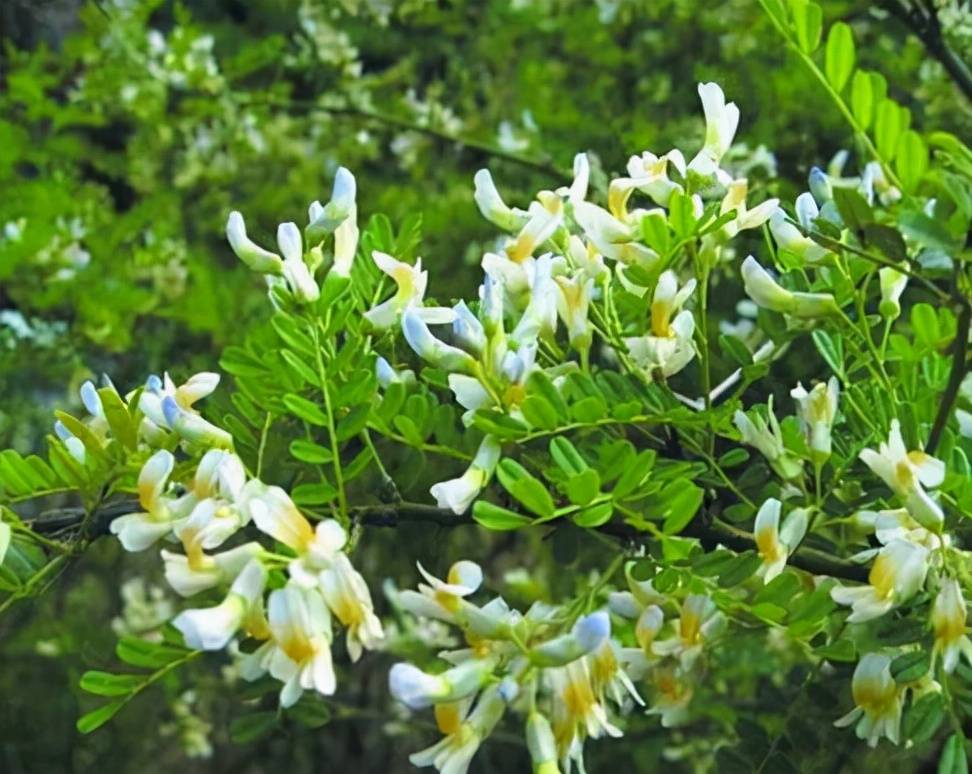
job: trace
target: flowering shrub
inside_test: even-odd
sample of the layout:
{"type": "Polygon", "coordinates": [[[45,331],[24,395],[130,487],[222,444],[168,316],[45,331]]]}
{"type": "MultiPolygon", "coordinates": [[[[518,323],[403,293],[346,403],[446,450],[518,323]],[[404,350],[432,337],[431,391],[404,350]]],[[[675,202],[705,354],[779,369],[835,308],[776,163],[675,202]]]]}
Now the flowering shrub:
{"type": "MultiPolygon", "coordinates": [[[[742,113],[715,82],[697,86],[707,128],[700,150],[631,155],[625,174],[600,185],[587,155],[580,152],[564,185],[509,204],[487,168],[475,174],[470,198],[498,234],[482,258],[479,291],[450,305],[436,300],[437,275],[423,266],[415,224],[397,230],[381,215],[359,223],[357,179],[341,166],[326,204],[310,202],[305,225],[280,223],[274,244],[250,236],[267,226],[234,210],[225,221],[229,249],[266,284],[272,316],[223,352],[218,364],[233,383],[208,370],[185,380],[153,375],[129,392],[87,382],[80,390],[86,416],[58,412],[46,459],[9,450],[0,455],[2,609],[44,585],[94,540],[109,533],[128,551],[160,555],[167,584],[185,602],[145,638],[120,627],[117,658],[139,671],[86,671],[80,688],[105,699],[77,721],[81,732],[95,732],[147,688],[209,651],[222,651],[240,679],[277,692],[277,709],[244,716],[238,737],[257,736],[288,716],[309,722],[342,687],[339,677],[389,653],[388,692],[405,712],[432,711],[441,739],[408,757],[414,765],[461,773],[502,725],[515,729],[535,772],[582,771],[590,740],[619,737],[642,714],[674,736],[704,719],[718,745],[694,756],[710,765],[735,746],[744,766],[778,768],[792,746],[787,724],[753,755],[728,696],[753,690],[734,667],[733,648],[755,640],[770,669],[802,668],[801,695],[837,673],[845,689],[830,720],[871,745],[939,743],[939,771],[965,771],[965,722],[972,668],[964,595],[971,587],[964,519],[972,510],[972,385],[967,376],[971,310],[966,236],[972,211],[972,151],[951,134],[920,135],[877,74],[857,68],[851,29],[839,23],[829,31],[818,67],[822,15],[812,2],[764,2],[767,17],[852,124],[858,150],[811,171],[806,190],[792,204],[763,196],[731,158],[742,113]],[[533,545],[567,563],[584,547],[605,558],[571,586],[553,581],[525,595],[532,568],[501,596],[475,556],[415,567],[416,590],[402,590],[363,569],[373,528],[413,522],[444,527],[474,523],[484,532],[550,537],[533,545]],[[12,506],[52,493],[72,493],[80,506],[29,519],[12,506]],[[203,409],[213,393],[227,393],[217,412],[203,409]]],[[[152,67],[218,88],[221,79],[199,39],[180,48],[150,42],[152,67]]],[[[198,725],[184,722],[196,748],[207,748],[198,725]]]]}

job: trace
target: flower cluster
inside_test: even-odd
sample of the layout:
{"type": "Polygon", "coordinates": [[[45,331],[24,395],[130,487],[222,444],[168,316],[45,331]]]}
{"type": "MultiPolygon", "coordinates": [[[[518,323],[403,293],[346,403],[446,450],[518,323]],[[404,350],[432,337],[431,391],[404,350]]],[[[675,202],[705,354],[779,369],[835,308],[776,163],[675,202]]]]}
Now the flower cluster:
{"type": "Polygon", "coordinates": [[[439,652],[439,659],[448,666],[442,671],[428,672],[404,661],[393,666],[388,679],[392,694],[413,711],[431,707],[443,739],[409,757],[416,766],[434,766],[440,771],[461,774],[502,717],[508,713],[520,715],[534,770],[551,774],[577,766],[582,771],[585,740],[623,735],[617,718],[638,708],[661,717],[662,724],[671,727],[685,721],[694,685],[701,672],[704,649],[715,641],[725,622],[711,598],[691,593],[679,600],[655,592],[650,581],[637,581],[628,573],[628,590],[611,592],[608,607],[624,623],[614,631],[608,610],[585,613],[576,604],[554,607],[537,601],[524,613],[510,607],[501,596],[478,606],[470,599],[483,585],[483,571],[472,561],[458,561],[442,581],[418,566],[426,583],[397,594],[397,604],[417,616],[443,622],[460,630],[466,647],[439,652]],[[647,708],[635,682],[644,681],[655,699],[647,708]]]}

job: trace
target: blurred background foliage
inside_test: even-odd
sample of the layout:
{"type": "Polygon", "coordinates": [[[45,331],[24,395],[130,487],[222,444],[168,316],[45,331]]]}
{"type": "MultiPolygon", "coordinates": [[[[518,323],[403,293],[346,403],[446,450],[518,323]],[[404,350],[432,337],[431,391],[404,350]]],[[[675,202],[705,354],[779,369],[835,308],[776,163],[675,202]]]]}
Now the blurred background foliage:
{"type": "MultiPolygon", "coordinates": [[[[338,164],[352,169],[358,179],[361,222],[381,211],[396,224],[421,219],[425,260],[436,282],[430,293],[444,300],[472,288],[491,227],[478,215],[471,197],[474,170],[489,165],[511,203],[523,204],[533,190],[564,184],[574,152],[590,152],[597,185],[622,169],[629,154],[700,143],[704,129],[694,84],[716,79],[743,110],[737,152],[761,193],[789,200],[804,187],[809,165],[826,163],[848,140],[848,130],[811,77],[784,49],[755,2],[682,0],[229,0],[3,0],[0,17],[0,444],[30,452],[48,430],[51,407],[73,408],[79,382],[107,372],[124,391],[165,368],[179,375],[214,368],[220,353],[268,310],[257,280],[228,250],[222,232],[230,208],[245,211],[256,240],[266,242],[281,213],[299,221],[308,200],[325,197],[338,164]]],[[[431,735],[387,708],[382,660],[358,670],[326,711],[266,737],[231,722],[236,708],[216,699],[234,677],[203,663],[140,698],[116,723],[81,741],[76,734],[79,672],[110,659],[117,631],[152,631],[174,602],[150,586],[125,580],[157,563],[122,555],[113,541],[102,541],[49,594],[13,609],[0,625],[0,771],[229,771],[409,771],[402,749],[416,749],[431,735]]],[[[731,684],[736,703],[711,702],[712,722],[667,732],[648,719],[630,728],[625,745],[589,745],[590,770],[650,771],[659,766],[750,771],[739,750],[764,750],[764,771],[782,771],[774,753],[783,725],[798,717],[802,728],[817,730],[799,756],[808,771],[863,770],[894,766],[898,751],[867,754],[851,735],[830,733],[831,720],[843,712],[850,669],[810,682],[803,673],[765,673],[764,647],[763,636],[735,641],[713,694],[731,684]],[[736,724],[733,752],[709,731],[736,724]]],[[[854,29],[862,65],[886,74],[890,94],[912,111],[914,124],[970,136],[971,108],[909,30],[877,4],[827,1],[824,21],[846,20],[854,29]]],[[[558,530],[550,567],[538,566],[530,539],[493,536],[487,573],[510,597],[529,602],[544,590],[582,582],[590,555],[578,563],[568,530],[558,530]],[[515,570],[529,565],[533,581],[515,570]],[[576,573],[556,572],[572,562],[576,573]]],[[[428,526],[372,536],[362,573],[412,582],[411,556],[437,566],[483,538],[468,526],[429,540],[428,526]]],[[[972,16],[963,2],[939,2],[945,35],[960,55],[972,49],[972,16]]],[[[523,749],[500,741],[477,757],[473,771],[521,771],[527,764],[523,749]]]]}

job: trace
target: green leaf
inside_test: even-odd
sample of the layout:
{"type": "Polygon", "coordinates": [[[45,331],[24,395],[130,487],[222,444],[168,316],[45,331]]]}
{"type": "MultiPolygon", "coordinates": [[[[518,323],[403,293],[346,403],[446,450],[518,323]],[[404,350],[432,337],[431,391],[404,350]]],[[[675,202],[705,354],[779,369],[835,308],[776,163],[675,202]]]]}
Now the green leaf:
{"type": "Polygon", "coordinates": [[[545,430],[555,430],[559,424],[559,417],[556,409],[546,398],[538,394],[528,396],[520,405],[521,412],[529,424],[533,427],[545,430]]]}
{"type": "Polygon", "coordinates": [[[835,187],[833,191],[834,202],[845,224],[856,232],[861,232],[866,224],[874,221],[874,214],[871,207],[861,194],[851,188],[835,187]]]}
{"type": "Polygon", "coordinates": [[[147,641],[133,636],[122,636],[116,646],[115,652],[120,660],[130,665],[146,669],[159,669],[181,658],[185,657],[188,651],[184,649],[147,641]]]}
{"type": "Polygon", "coordinates": [[[521,504],[528,510],[540,517],[546,519],[553,516],[555,508],[552,498],[544,485],[517,462],[511,459],[508,458],[501,460],[497,468],[497,476],[502,486],[521,504]]]}
{"type": "Polygon", "coordinates": [[[856,58],[855,48],[852,31],[846,23],[838,22],[832,26],[828,37],[825,54],[825,73],[828,81],[838,93],[842,91],[854,69],[856,58]]]}
{"type": "Polygon", "coordinates": [[[609,502],[602,502],[577,512],[572,518],[575,524],[580,527],[587,528],[596,528],[608,522],[613,514],[614,506],[609,502]]]}
{"type": "Polygon", "coordinates": [[[560,419],[566,419],[568,415],[567,405],[559,391],[548,376],[542,371],[537,370],[527,379],[526,388],[528,397],[535,394],[543,397],[555,410],[560,419]]]}
{"type": "Polygon", "coordinates": [[[679,238],[683,238],[693,235],[696,224],[693,202],[691,196],[676,190],[670,196],[668,221],[671,227],[679,238]]]}
{"type": "Polygon", "coordinates": [[[871,124],[874,112],[874,91],[870,74],[864,71],[859,70],[854,73],[851,85],[851,106],[852,112],[861,129],[866,131],[871,124]]]}
{"type": "Polygon", "coordinates": [[[292,490],[291,495],[294,502],[299,505],[314,505],[325,504],[333,500],[338,495],[338,490],[328,482],[322,481],[321,482],[300,484],[292,490]]]}
{"type": "Polygon", "coordinates": [[[260,711],[236,717],[231,721],[229,729],[230,740],[238,744],[245,744],[256,741],[270,733],[277,726],[278,718],[277,712],[272,711],[260,711]]]}
{"type": "Polygon", "coordinates": [[[473,507],[473,517],[476,522],[489,529],[496,531],[507,531],[519,529],[532,523],[530,519],[522,515],[484,500],[478,500],[473,507]]]}
{"type": "Polygon", "coordinates": [[[900,231],[890,226],[877,223],[865,224],[864,231],[865,240],[879,249],[889,259],[896,262],[906,261],[908,257],[906,245],[900,231]]]}
{"type": "Polygon", "coordinates": [[[909,683],[919,679],[930,670],[930,656],[924,649],[902,653],[892,661],[890,666],[891,674],[899,684],[909,683]]]}
{"type": "Polygon", "coordinates": [[[968,766],[964,736],[957,731],[950,736],[943,747],[936,774],[968,774],[968,766]]]}
{"type": "Polygon", "coordinates": [[[875,119],[874,134],[878,152],[888,161],[892,161],[898,146],[899,139],[904,129],[904,117],[902,109],[894,100],[884,99],[877,104],[875,112],[875,119]]]}
{"type": "Polygon", "coordinates": [[[549,452],[554,461],[562,471],[568,475],[573,476],[580,474],[589,467],[587,463],[570,440],[562,436],[552,438],[549,445],[549,452]]]}
{"type": "Polygon", "coordinates": [[[328,422],[328,418],[318,405],[294,393],[289,393],[283,396],[283,403],[291,413],[300,419],[317,426],[327,426],[328,422]]]}
{"type": "Polygon", "coordinates": [[[126,699],[116,699],[97,708],[83,715],[77,720],[76,725],[77,730],[83,734],[91,733],[109,721],[126,703],[126,699]]]}
{"type": "Polygon", "coordinates": [[[679,534],[691,521],[701,506],[703,498],[703,490],[688,480],[681,478],[668,484],[659,495],[666,504],[662,531],[667,535],[679,534]]]}
{"type": "Polygon", "coordinates": [[[898,214],[898,224],[901,231],[906,237],[913,240],[924,247],[952,254],[962,247],[958,239],[952,236],[944,225],[936,219],[918,211],[909,211],[898,214]]]}
{"type": "Polygon", "coordinates": [[[656,456],[656,452],[650,449],[641,451],[619,478],[612,490],[611,494],[614,499],[620,499],[625,497],[638,489],[650,475],[653,468],[656,456]]]}
{"type": "Polygon", "coordinates": [[[116,674],[95,670],[89,670],[82,675],[79,684],[82,690],[99,696],[119,696],[126,695],[145,682],[145,676],[130,674],[116,674]]]}
{"type": "Polygon", "coordinates": [[[747,551],[734,558],[723,571],[719,573],[718,584],[721,588],[732,588],[744,582],[753,576],[762,563],[760,556],[755,551],[747,551]]]}
{"type": "Polygon", "coordinates": [[[797,41],[801,49],[808,54],[812,54],[820,44],[822,29],[822,10],[816,3],[805,0],[790,0],[790,4],[797,41]]]}
{"type": "Polygon", "coordinates": [[[927,303],[919,303],[912,307],[910,317],[911,324],[918,342],[929,348],[935,348],[941,336],[941,332],[937,314],[934,307],[927,303]]]}
{"type": "Polygon", "coordinates": [[[323,464],[330,463],[333,459],[333,453],[330,449],[319,444],[307,440],[299,439],[293,441],[290,445],[289,449],[292,456],[301,461],[313,464],[323,464]]]}
{"type": "Polygon", "coordinates": [[[316,371],[309,366],[304,360],[292,351],[288,349],[281,349],[280,356],[293,371],[305,381],[317,387],[321,386],[319,377],[316,371]]]}
{"type": "Polygon", "coordinates": [[[322,699],[316,695],[305,693],[295,705],[286,710],[286,715],[292,718],[302,725],[308,728],[319,728],[327,724],[332,719],[332,712],[330,706],[322,699]]]}
{"type": "Polygon", "coordinates": [[[915,701],[905,716],[904,729],[904,736],[917,744],[930,740],[934,735],[945,718],[945,710],[943,698],[940,693],[935,692],[926,694],[915,701]]]}
{"type": "Polygon", "coordinates": [[[529,428],[521,422],[500,412],[489,409],[478,409],[473,416],[473,426],[485,433],[494,435],[501,439],[516,438],[529,433],[529,428]]]}
{"type": "Polygon", "coordinates": [[[338,442],[342,442],[358,435],[366,427],[371,411],[371,405],[362,403],[353,407],[347,415],[342,418],[337,424],[335,434],[338,442]]]}
{"type": "Polygon", "coordinates": [[[720,335],[718,340],[720,347],[725,354],[737,364],[741,366],[750,365],[753,361],[751,352],[741,340],[734,336],[726,335],[720,335]]]}
{"type": "Polygon", "coordinates": [[[137,428],[130,413],[128,408],[114,389],[109,386],[98,390],[104,412],[113,436],[122,443],[124,447],[130,451],[134,451],[137,447],[137,428]]]}
{"type": "Polygon", "coordinates": [[[853,641],[846,639],[838,639],[838,640],[818,648],[814,651],[817,656],[830,661],[847,662],[855,662],[857,659],[857,651],[853,641]]]}
{"type": "Polygon", "coordinates": [[[928,150],[921,136],[913,130],[907,130],[898,141],[895,159],[895,168],[906,192],[914,191],[926,171],[928,164],[928,150]]]}
{"type": "Polygon", "coordinates": [[[836,376],[842,377],[844,373],[844,360],[842,338],[838,335],[833,337],[826,331],[822,329],[817,329],[812,332],[812,339],[819,353],[836,376]]]}
{"type": "Polygon", "coordinates": [[[566,486],[566,492],[571,502],[578,505],[588,505],[600,492],[601,481],[598,472],[592,468],[587,468],[568,479],[566,486]]]}

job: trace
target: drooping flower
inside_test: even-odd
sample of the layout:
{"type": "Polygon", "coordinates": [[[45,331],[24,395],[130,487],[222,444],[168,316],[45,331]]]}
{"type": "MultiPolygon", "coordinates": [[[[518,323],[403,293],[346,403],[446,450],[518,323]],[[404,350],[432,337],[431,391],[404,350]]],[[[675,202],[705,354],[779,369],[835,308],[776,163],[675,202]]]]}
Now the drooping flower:
{"type": "Polygon", "coordinates": [[[139,502],[144,511],[117,517],[110,524],[111,533],[117,535],[123,547],[128,551],[141,551],[147,549],[158,540],[172,531],[173,523],[177,515],[173,513],[171,500],[164,494],[175,463],[173,455],[166,450],[159,450],[147,460],[140,473],[138,481],[138,492],[139,502]]]}
{"type": "Polygon", "coordinates": [[[474,176],[474,199],[483,217],[505,231],[516,232],[524,226],[528,217],[525,211],[511,208],[506,205],[499,193],[488,169],[479,169],[474,176]]]}
{"type": "Polygon", "coordinates": [[[868,653],[857,663],[852,680],[852,693],[856,707],[833,724],[838,727],[846,727],[856,722],[855,732],[859,739],[866,739],[870,747],[875,747],[882,737],[886,737],[894,744],[899,744],[900,726],[904,693],[892,677],[890,669],[891,660],[889,656],[877,653],[868,653]]]}
{"type": "Polygon", "coordinates": [[[923,526],[936,533],[940,533],[945,518],[940,505],[925,491],[924,486],[935,488],[943,482],[945,475],[945,463],[921,451],[907,451],[902,436],[899,422],[896,418],[891,423],[888,441],[881,443],[878,450],[864,449],[858,456],[875,474],[881,478],[896,495],[902,499],[909,513],[923,526]]]}
{"type": "Polygon", "coordinates": [[[557,744],[551,724],[545,715],[533,709],[527,717],[525,735],[527,746],[531,759],[533,774],[560,774],[558,763],[557,744]]]}
{"type": "Polygon", "coordinates": [[[445,581],[439,579],[429,573],[418,563],[418,569],[428,584],[419,584],[418,591],[406,590],[401,592],[398,597],[402,607],[416,615],[453,622],[465,597],[469,596],[479,589],[483,581],[483,572],[479,565],[472,561],[460,560],[450,567],[445,581]]]}
{"type": "Polygon", "coordinates": [[[493,686],[484,690],[477,700],[475,706],[467,716],[462,713],[461,709],[469,706],[467,702],[459,702],[446,705],[436,705],[436,718],[439,729],[444,735],[443,739],[425,749],[410,755],[408,760],[416,767],[434,766],[441,774],[465,774],[472,759],[483,741],[490,735],[505,711],[506,703],[498,686],[493,686]],[[439,712],[439,706],[445,706],[451,711],[439,712]]]}
{"type": "Polygon", "coordinates": [[[422,709],[433,705],[457,701],[476,693],[484,684],[495,668],[495,661],[489,658],[481,659],[474,658],[465,661],[439,674],[429,674],[410,664],[403,662],[396,663],[389,672],[389,688],[392,695],[398,700],[413,710],[422,709]]]}
{"type": "Polygon", "coordinates": [[[260,555],[264,548],[257,542],[249,542],[226,551],[215,554],[205,554],[191,561],[188,556],[164,550],[160,551],[165,567],[165,576],[168,583],[180,596],[189,597],[233,580],[250,560],[260,555]]]}
{"type": "Polygon", "coordinates": [[[165,396],[162,400],[161,405],[166,424],[170,428],[181,438],[191,444],[195,444],[232,450],[233,444],[232,436],[226,431],[209,422],[196,412],[184,409],[178,404],[173,396],[165,396]]]}
{"type": "Polygon", "coordinates": [[[344,546],[347,536],[342,526],[334,519],[324,519],[313,528],[284,490],[279,487],[266,485],[255,479],[248,482],[244,488],[239,501],[240,510],[262,531],[292,549],[297,556],[290,564],[288,569],[292,579],[308,587],[315,587],[318,583],[318,573],[328,567],[344,546]]]}
{"type": "Polygon", "coordinates": [[[837,312],[838,308],[834,297],[828,293],[814,293],[789,291],[780,286],[772,277],[753,257],[749,255],[743,263],[742,269],[745,291],[758,306],[798,318],[812,319],[827,316],[837,312]]]}
{"type": "Polygon", "coordinates": [[[839,604],[852,606],[852,612],[847,620],[851,623],[867,621],[881,616],[910,598],[919,591],[924,583],[928,567],[929,550],[922,546],[900,539],[894,539],[880,550],[869,573],[868,585],[854,587],[836,586],[831,590],[831,598],[839,604]]]}
{"type": "Polygon", "coordinates": [[[695,290],[696,281],[692,278],[679,289],[676,274],[669,269],[661,274],[655,289],[650,310],[650,333],[644,336],[625,338],[625,343],[633,359],[650,374],[659,372],[666,378],[682,370],[695,357],[695,346],[693,340],[695,325],[692,312],[680,309],[695,290]]]}
{"type": "Polygon", "coordinates": [[[551,720],[560,758],[564,761],[577,761],[583,771],[583,744],[586,738],[598,738],[606,734],[612,737],[622,737],[622,731],[609,720],[606,707],[598,699],[591,681],[590,667],[586,658],[580,658],[564,666],[545,670],[544,674],[548,679],[553,699],[551,720]]]}
{"type": "Polygon", "coordinates": [[[887,319],[896,319],[901,313],[900,299],[908,283],[908,275],[892,267],[884,267],[878,270],[881,298],[879,309],[880,314],[887,319]]]}
{"type": "Polygon", "coordinates": [[[319,296],[319,289],[303,257],[303,246],[300,231],[293,222],[281,223],[278,227],[277,236],[278,248],[283,256],[267,251],[253,243],[247,236],[242,215],[235,210],[229,216],[226,231],[231,247],[240,259],[253,269],[259,272],[284,278],[292,293],[299,301],[310,302],[316,301],[319,296]]]}
{"type": "Polygon", "coordinates": [[[802,508],[794,509],[787,517],[781,530],[780,519],[782,504],[778,499],[770,498],[765,501],[757,513],[754,529],[754,536],[758,551],[763,563],[759,571],[764,576],[764,582],[768,583],[780,574],[785,567],[787,560],[802,540],[808,525],[807,510],[802,508]]]}
{"type": "Polygon", "coordinates": [[[727,192],[720,205],[720,215],[735,211],[735,218],[722,226],[721,233],[727,240],[735,237],[740,231],[757,228],[770,219],[772,213],[778,209],[779,200],[774,198],[769,199],[762,202],[751,209],[747,207],[748,182],[744,177],[730,182],[727,187],[727,192]]]}
{"type": "Polygon", "coordinates": [[[268,611],[269,639],[255,651],[244,658],[240,669],[245,679],[254,680],[266,672],[284,684],[280,694],[280,702],[283,707],[290,707],[298,701],[305,690],[313,690],[324,695],[332,695],[337,688],[330,648],[332,640],[331,619],[323,597],[318,589],[291,582],[282,588],[274,590],[269,596],[268,611]]]}
{"type": "Polygon", "coordinates": [[[943,582],[932,606],[931,621],[935,639],[933,649],[934,653],[942,655],[943,667],[947,673],[953,672],[957,665],[960,656],[964,656],[967,662],[972,664],[972,641],[967,634],[967,608],[961,586],[955,578],[947,578],[943,582]]]}
{"type": "Polygon", "coordinates": [[[203,650],[222,650],[240,628],[253,607],[261,600],[267,576],[266,568],[256,559],[251,559],[235,579],[226,598],[219,605],[208,608],[185,610],[171,622],[182,633],[188,647],[203,650]]]}
{"type": "Polygon", "coordinates": [[[473,461],[461,477],[434,484],[430,491],[440,508],[447,508],[458,514],[465,513],[490,479],[498,463],[501,452],[500,444],[493,435],[486,435],[483,439],[473,461]]]}
{"type": "Polygon", "coordinates": [[[816,464],[821,465],[831,456],[831,431],[836,418],[839,394],[839,384],[834,376],[826,383],[817,383],[808,393],[799,382],[790,394],[797,402],[799,420],[810,449],[811,455],[816,464]]]}
{"type": "Polygon", "coordinates": [[[346,627],[347,649],[353,663],[360,658],[363,649],[374,649],[383,637],[383,629],[380,621],[375,614],[370,592],[363,578],[352,565],[347,555],[343,553],[338,553],[327,568],[320,573],[320,590],[328,606],[336,618],[346,627]]]}
{"type": "MultiPolygon", "coordinates": [[[[817,264],[832,254],[829,250],[807,236],[789,220],[785,211],[778,206],[769,218],[769,227],[778,248],[791,253],[801,258],[808,264],[817,264]]],[[[803,228],[808,230],[819,213],[815,201],[807,192],[797,198],[796,206],[797,218],[803,228]]]]}
{"type": "Polygon", "coordinates": [[[640,223],[625,223],[615,215],[592,203],[584,201],[576,203],[573,211],[574,217],[586,237],[604,257],[613,259],[622,263],[639,265],[651,270],[659,259],[657,253],[639,242],[640,236],[640,223]]]}
{"type": "Polygon", "coordinates": [[[699,594],[689,594],[682,603],[679,617],[674,620],[675,633],[673,637],[655,641],[651,648],[656,655],[677,657],[684,669],[690,669],[701,653],[706,641],[712,638],[724,625],[725,621],[724,617],[710,597],[699,594]]]}
{"type": "Polygon", "coordinates": [[[652,670],[650,682],[655,691],[652,703],[645,715],[659,715],[661,724],[665,728],[675,728],[685,723],[689,718],[688,707],[694,694],[694,688],[681,668],[673,664],[658,665],[652,670]]]}
{"type": "Polygon", "coordinates": [[[610,619],[606,612],[599,611],[578,619],[569,632],[542,643],[532,648],[529,654],[530,661],[536,665],[548,667],[565,665],[597,650],[610,637],[610,619]]]}
{"type": "Polygon", "coordinates": [[[434,336],[420,313],[415,308],[406,308],[402,314],[402,331],[407,342],[414,352],[420,357],[436,366],[451,372],[470,374],[476,371],[476,360],[469,354],[461,349],[445,343],[434,336]]]}

